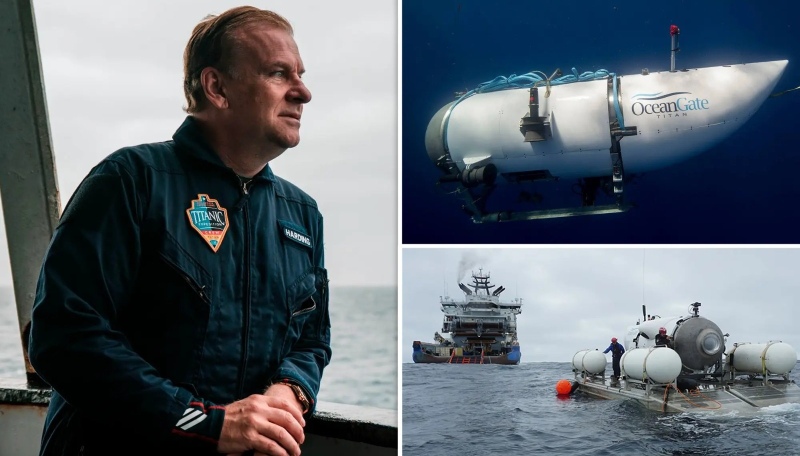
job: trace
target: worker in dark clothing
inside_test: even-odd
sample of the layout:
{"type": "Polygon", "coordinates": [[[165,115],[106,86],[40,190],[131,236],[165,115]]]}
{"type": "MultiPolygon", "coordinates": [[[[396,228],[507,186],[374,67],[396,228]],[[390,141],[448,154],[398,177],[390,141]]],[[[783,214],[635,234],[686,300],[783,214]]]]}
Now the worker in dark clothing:
{"type": "Polygon", "coordinates": [[[672,345],[672,339],[667,334],[666,328],[661,327],[658,334],[655,337],[655,343],[657,347],[665,346],[669,348],[673,348],[672,345]]]}
{"type": "Polygon", "coordinates": [[[615,378],[619,378],[620,374],[620,360],[625,350],[623,346],[617,342],[617,338],[612,336],[611,343],[608,348],[604,350],[604,354],[611,351],[612,355],[612,367],[615,378]]]}
{"type": "Polygon", "coordinates": [[[328,278],[324,262],[323,220],[314,199],[296,186],[272,173],[271,161],[299,143],[300,118],[311,96],[302,79],[304,68],[289,22],[274,12],[246,6],[208,17],[195,26],[184,55],[184,87],[188,115],[171,140],[123,148],[105,158],[87,176],[66,206],[43,261],[32,312],[29,342],[30,363],[52,388],[39,456],[74,455],[135,456],[153,454],[204,456],[247,453],[300,456],[306,420],[314,411],[323,371],[331,358],[328,278]]]}

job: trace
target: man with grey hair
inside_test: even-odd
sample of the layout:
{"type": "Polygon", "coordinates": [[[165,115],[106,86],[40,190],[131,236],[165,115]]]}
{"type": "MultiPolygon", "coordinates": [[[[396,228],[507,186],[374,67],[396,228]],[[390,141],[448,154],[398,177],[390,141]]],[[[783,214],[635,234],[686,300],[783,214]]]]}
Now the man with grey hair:
{"type": "Polygon", "coordinates": [[[295,186],[273,174],[268,163],[298,143],[303,107],[312,97],[302,80],[304,67],[289,23],[277,13],[241,6],[203,20],[195,27],[184,55],[184,87],[189,115],[170,141],[124,148],[108,156],[88,174],[66,207],[43,262],[32,317],[29,352],[32,366],[54,388],[42,440],[41,455],[174,454],[239,454],[300,455],[305,419],[314,409],[322,374],[331,357],[327,273],[323,261],[323,222],[315,201],[295,186]]]}

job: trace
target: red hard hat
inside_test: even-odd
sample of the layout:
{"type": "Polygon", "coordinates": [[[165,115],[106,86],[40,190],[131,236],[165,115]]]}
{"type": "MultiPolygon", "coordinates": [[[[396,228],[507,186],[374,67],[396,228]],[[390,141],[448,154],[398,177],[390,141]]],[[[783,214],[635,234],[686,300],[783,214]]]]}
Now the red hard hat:
{"type": "Polygon", "coordinates": [[[666,328],[662,327],[659,329],[659,333],[662,334],[666,334],[666,328]]]}
{"type": "Polygon", "coordinates": [[[617,342],[617,338],[616,337],[612,337],[611,340],[612,344],[613,343],[617,342]]]}

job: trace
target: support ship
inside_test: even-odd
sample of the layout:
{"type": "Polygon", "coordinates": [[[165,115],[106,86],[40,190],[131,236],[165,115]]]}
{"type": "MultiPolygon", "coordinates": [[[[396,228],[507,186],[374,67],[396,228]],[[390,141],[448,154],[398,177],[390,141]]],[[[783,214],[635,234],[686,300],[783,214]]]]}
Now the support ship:
{"type": "Polygon", "coordinates": [[[497,364],[518,365],[522,356],[517,338],[516,316],[521,312],[522,303],[520,298],[510,302],[501,302],[499,296],[505,290],[503,286],[491,291],[496,286],[489,283],[490,275],[481,271],[472,274],[473,284],[468,286],[459,282],[459,287],[465,293],[464,301],[457,302],[448,296],[440,298],[441,308],[444,315],[442,333],[435,332],[434,343],[414,341],[412,358],[415,363],[497,364]]]}

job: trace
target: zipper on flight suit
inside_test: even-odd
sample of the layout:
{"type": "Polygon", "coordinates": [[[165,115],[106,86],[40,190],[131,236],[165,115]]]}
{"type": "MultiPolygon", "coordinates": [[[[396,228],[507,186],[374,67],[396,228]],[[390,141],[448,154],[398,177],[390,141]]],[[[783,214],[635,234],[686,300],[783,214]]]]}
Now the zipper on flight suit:
{"type": "Polygon", "coordinates": [[[247,366],[250,325],[250,313],[251,301],[250,278],[251,274],[250,267],[251,260],[250,255],[251,233],[248,208],[246,204],[250,194],[247,186],[253,181],[244,182],[240,180],[242,187],[242,197],[239,201],[236,206],[243,209],[244,227],[244,260],[245,264],[244,271],[244,299],[243,314],[242,343],[240,367],[237,382],[237,397],[242,399],[247,366]]]}
{"type": "Polygon", "coordinates": [[[210,299],[206,291],[206,285],[200,284],[193,279],[164,254],[160,254],[165,263],[178,273],[189,286],[200,298],[205,303],[210,305],[210,299]]]}
{"type": "Polygon", "coordinates": [[[300,301],[301,305],[310,299],[313,304],[309,307],[301,308],[291,314],[291,318],[310,312],[316,309],[316,302],[313,298],[313,293],[300,301]]]}
{"type": "Polygon", "coordinates": [[[210,300],[207,295],[205,291],[206,287],[205,285],[200,285],[193,281],[188,275],[182,274],[183,277],[201,299],[203,301],[207,304],[210,304],[210,300]]]}
{"type": "MultiPolygon", "coordinates": [[[[243,194],[236,203],[233,208],[237,211],[242,210],[243,206],[247,203],[250,195],[248,191],[247,186],[251,181],[246,183],[240,180],[239,180],[242,185],[243,194]]],[[[236,179],[239,179],[238,174],[236,179]]]]}

